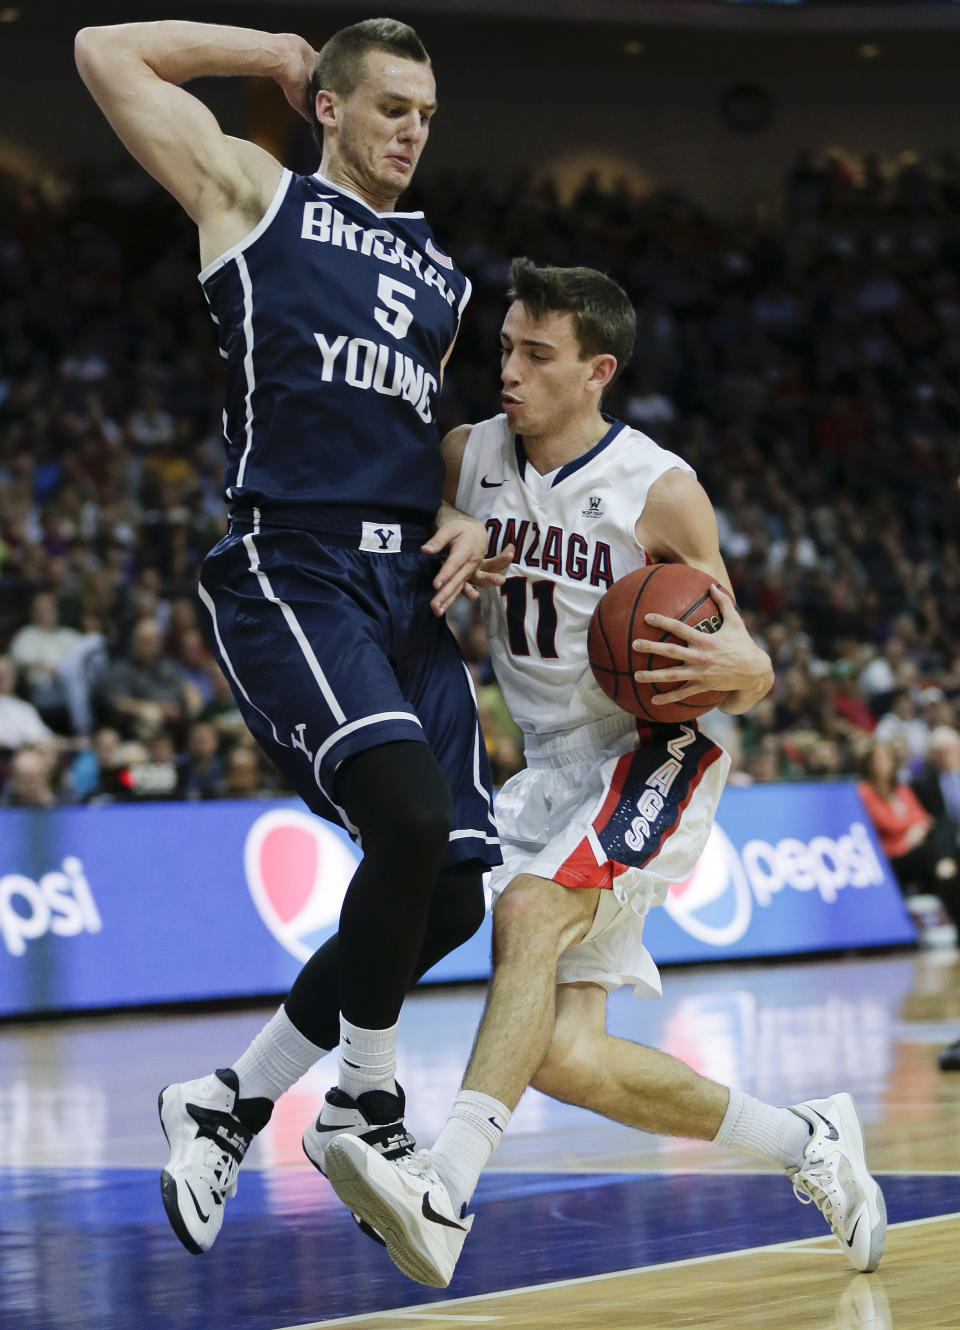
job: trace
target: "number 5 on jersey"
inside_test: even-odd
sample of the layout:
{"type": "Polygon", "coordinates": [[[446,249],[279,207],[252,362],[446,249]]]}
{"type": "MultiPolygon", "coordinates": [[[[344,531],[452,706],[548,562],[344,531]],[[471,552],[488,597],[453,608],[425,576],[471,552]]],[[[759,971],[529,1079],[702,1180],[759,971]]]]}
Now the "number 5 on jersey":
{"type": "Polygon", "coordinates": [[[406,336],[413,318],[413,310],[398,297],[404,298],[412,304],[416,296],[416,290],[408,285],[381,274],[379,278],[377,295],[379,303],[374,310],[374,317],[379,326],[399,340],[406,336]]]}

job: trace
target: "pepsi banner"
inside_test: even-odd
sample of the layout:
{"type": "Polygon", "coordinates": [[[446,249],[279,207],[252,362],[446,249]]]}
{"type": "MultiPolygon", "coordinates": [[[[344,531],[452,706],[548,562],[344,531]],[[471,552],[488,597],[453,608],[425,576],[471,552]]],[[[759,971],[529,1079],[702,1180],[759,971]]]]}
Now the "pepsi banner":
{"type": "MultiPolygon", "coordinates": [[[[284,993],[312,950],[336,930],[341,902],[359,855],[347,835],[292,803],[251,801],[184,804],[115,805],[47,811],[0,810],[0,1015],[284,993]]],[[[646,921],[645,942],[659,964],[902,944],[914,941],[913,925],[854,788],[844,784],[762,786],[725,792],[717,826],[695,871],[646,921]]],[[[484,978],[489,971],[489,920],[476,936],[429,972],[429,981],[484,978]]]]}
{"type": "Polygon", "coordinates": [[[758,957],[896,945],[915,941],[915,928],[854,785],[827,781],[814,785],[776,784],[726,789],[707,845],[690,879],[672,887],[662,908],[652,911],[643,929],[646,946],[658,963],[758,957]]]}

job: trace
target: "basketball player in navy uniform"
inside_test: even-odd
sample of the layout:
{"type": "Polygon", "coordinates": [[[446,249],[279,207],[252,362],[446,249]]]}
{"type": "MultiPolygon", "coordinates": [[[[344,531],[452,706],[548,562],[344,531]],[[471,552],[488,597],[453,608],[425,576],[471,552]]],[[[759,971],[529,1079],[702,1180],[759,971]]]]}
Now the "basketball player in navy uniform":
{"type": "Polygon", "coordinates": [[[423,1283],[446,1286],[472,1222],[465,1206],[526,1085],[646,1131],[706,1139],[785,1167],[799,1200],[818,1204],[855,1268],[872,1271],[880,1260],[887,1228],[882,1193],[867,1169],[859,1114],[849,1093],[778,1108],[703,1078],[666,1053],[606,1035],[607,992],[630,983],[638,995],[659,996],[661,978],[641,939],[645,914],[691,873],[707,840],[729,764],[727,756],[695,723],[647,725],[618,709],[597,686],[587,660],[587,627],[598,600],[614,581],[647,562],[684,562],[710,573],[722,626],[711,636],[670,618],[649,614],[647,623],[681,637],[682,646],[639,640],[636,649],[668,657],[656,680],[676,685],[661,700],[678,701],[707,689],[727,692],[723,710],[740,715],[764,695],[774,682],[770,659],[751,639],[729,595],[712,506],[687,463],[601,411],[602,396],[634,348],[635,318],[629,299],[612,280],[590,269],[540,268],[520,259],[511,266],[512,301],[502,327],[503,414],[447,436],[448,498],[486,523],[491,557],[514,551],[506,582],[482,593],[484,619],[496,675],[513,716],[524,731],[526,766],[498,794],[496,813],[506,862],[493,872],[495,975],[462,1089],[433,1150],[387,1162],[360,1139],[343,1137],[327,1151],[326,1173],[345,1204],[384,1234],[390,1254],[404,1272],[423,1283]]]}
{"type": "Polygon", "coordinates": [[[469,676],[442,615],[483,559],[487,539],[481,523],[441,508],[444,468],[433,405],[470,288],[419,213],[395,210],[426,143],[437,96],[429,57],[411,27],[385,18],[345,27],[317,53],[299,37],[177,21],[85,29],[76,38],[77,67],[93,96],[132,155],[179,201],[199,228],[201,283],[225,363],[227,402],[223,418],[229,531],[203,563],[199,592],[216,652],[252,734],[314,812],[345,825],[363,848],[363,859],[344,899],[339,933],[308,961],[278,1013],[231,1066],[162,1090],[159,1114],[172,1151],[162,1175],[162,1196],[172,1227],[190,1252],[206,1251],[215,1239],[245,1151],[278,1097],[329,1049],[340,1047],[339,1081],[303,1137],[308,1158],[321,1169],[325,1147],[341,1132],[360,1132],[391,1156],[410,1151],[402,1093],[395,1081],[394,1029],[410,981],[475,932],[483,916],[482,873],[500,861],[487,768],[469,676]],[[260,146],[224,135],[207,107],[178,85],[200,75],[270,76],[315,128],[323,159],[316,175],[295,176],[260,146]]]}

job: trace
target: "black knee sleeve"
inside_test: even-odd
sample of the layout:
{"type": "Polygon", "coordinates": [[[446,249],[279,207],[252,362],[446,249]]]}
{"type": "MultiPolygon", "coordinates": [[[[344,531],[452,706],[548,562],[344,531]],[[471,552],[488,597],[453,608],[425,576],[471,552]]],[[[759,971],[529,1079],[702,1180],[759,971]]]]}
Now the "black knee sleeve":
{"type": "Polygon", "coordinates": [[[431,749],[425,743],[402,741],[373,748],[347,759],[337,773],[334,796],[358,831],[364,857],[347,891],[341,912],[338,949],[341,1011],[352,1024],[376,1030],[394,1024],[421,952],[428,912],[437,878],[448,850],[452,803],[446,780],[431,749]]]}
{"type": "MultiPolygon", "coordinates": [[[[471,861],[444,870],[438,875],[428,914],[421,951],[412,976],[416,981],[445,956],[469,939],[482,923],[485,907],[482,885],[484,867],[480,861],[471,861]]],[[[340,1006],[338,938],[335,934],[319,948],[301,970],[284,1004],[289,1018],[303,1035],[321,1048],[332,1049],[339,1043],[339,1018],[340,1006]]]]}
{"type": "Polygon", "coordinates": [[[471,860],[448,868],[439,874],[431,902],[422,946],[414,977],[419,979],[440,960],[472,937],[482,923],[485,911],[483,888],[484,865],[478,860],[471,860]]]}

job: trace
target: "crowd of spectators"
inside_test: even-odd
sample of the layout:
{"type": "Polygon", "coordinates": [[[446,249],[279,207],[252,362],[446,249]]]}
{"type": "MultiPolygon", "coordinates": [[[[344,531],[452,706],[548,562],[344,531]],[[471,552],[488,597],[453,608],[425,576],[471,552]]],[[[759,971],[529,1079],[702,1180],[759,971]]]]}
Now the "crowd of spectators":
{"type": "MultiPolygon", "coordinates": [[[[497,183],[475,174],[444,175],[417,187],[408,207],[424,207],[438,236],[470,276],[475,288],[439,406],[440,428],[490,416],[498,407],[498,335],[510,257],[600,267],[622,283],[637,307],[638,353],[610,394],[607,410],[681,454],[695,467],[718,511],[721,546],[743,614],[776,663],[776,689],[744,719],[711,718],[733,755],[735,781],[850,778],[875,737],[892,744],[901,777],[923,764],[932,733],[958,730],[960,680],[960,167],[952,157],[884,163],[834,154],[799,159],[777,198],[737,220],[717,218],[672,188],[641,196],[588,175],[572,200],[562,204],[552,181],[525,174],[497,183]]],[[[0,655],[0,802],[13,805],[153,797],[246,797],[283,789],[250,740],[202,634],[195,587],[199,560],[225,529],[220,428],[223,370],[196,281],[196,239],[190,222],[135,167],[125,166],[35,182],[0,177],[0,655]]],[[[494,684],[477,612],[463,600],[451,617],[479,686],[481,712],[497,780],[518,769],[522,749],[494,684]]]]}

